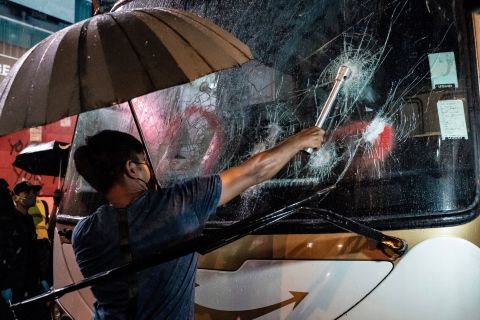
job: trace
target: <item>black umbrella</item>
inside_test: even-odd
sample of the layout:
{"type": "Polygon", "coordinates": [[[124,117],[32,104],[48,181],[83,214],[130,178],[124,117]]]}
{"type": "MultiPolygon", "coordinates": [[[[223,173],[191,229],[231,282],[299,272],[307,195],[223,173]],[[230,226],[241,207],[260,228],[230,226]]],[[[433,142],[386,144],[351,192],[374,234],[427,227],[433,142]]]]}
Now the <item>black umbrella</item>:
{"type": "Polygon", "coordinates": [[[65,177],[65,175],[70,149],[70,144],[58,141],[52,141],[48,142],[30,144],[17,155],[13,165],[32,174],[38,175],[55,176],[65,177]]]}
{"type": "Polygon", "coordinates": [[[47,124],[68,116],[121,103],[151,92],[190,82],[210,73],[241,65],[253,58],[248,47],[229,33],[208,20],[184,11],[165,8],[150,8],[101,14],[61,30],[44,39],[18,60],[0,86],[0,136],[22,129],[47,124]]]}
{"type": "Polygon", "coordinates": [[[252,59],[251,49],[235,37],[210,21],[184,11],[166,8],[147,8],[101,14],[56,32],[39,43],[18,60],[7,76],[0,84],[0,136],[22,129],[51,123],[65,117],[121,103],[128,102],[146,152],[147,162],[153,167],[131,99],[159,90],[190,82],[208,74],[240,65],[252,59]]]}

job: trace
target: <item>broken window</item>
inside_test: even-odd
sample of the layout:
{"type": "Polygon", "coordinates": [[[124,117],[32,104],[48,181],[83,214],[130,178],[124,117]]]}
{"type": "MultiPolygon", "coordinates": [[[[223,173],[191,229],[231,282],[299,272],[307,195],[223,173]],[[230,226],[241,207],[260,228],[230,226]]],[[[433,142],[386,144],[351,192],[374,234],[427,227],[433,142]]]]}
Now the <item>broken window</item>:
{"type": "MultiPolygon", "coordinates": [[[[152,156],[158,178],[164,186],[196,175],[211,174],[238,164],[255,153],[273,146],[289,135],[314,124],[334,84],[338,68],[345,64],[351,71],[351,76],[343,83],[325,125],[329,138],[322,148],[312,154],[300,153],[272,180],[251,188],[226,206],[219,208],[217,215],[210,220],[208,227],[219,227],[261,212],[268,213],[300,200],[325,187],[336,185],[334,190],[311,205],[364,221],[378,228],[405,228],[460,223],[476,216],[470,209],[476,204],[476,136],[477,88],[470,16],[452,1],[335,1],[300,1],[272,0],[263,1],[133,1],[125,7],[164,5],[185,9],[211,19],[234,34],[251,47],[255,60],[241,67],[210,75],[185,85],[150,94],[133,100],[152,156]]],[[[137,135],[127,105],[119,106],[80,115],[73,148],[83,143],[85,137],[106,128],[123,130],[137,135]]],[[[62,210],[67,214],[84,215],[92,212],[99,202],[91,189],[78,176],[71,162],[67,179],[67,199],[62,210]],[[83,208],[73,206],[80,201],[83,208]]],[[[323,221],[314,215],[297,214],[276,225],[274,232],[310,232],[324,228],[323,221]]]]}

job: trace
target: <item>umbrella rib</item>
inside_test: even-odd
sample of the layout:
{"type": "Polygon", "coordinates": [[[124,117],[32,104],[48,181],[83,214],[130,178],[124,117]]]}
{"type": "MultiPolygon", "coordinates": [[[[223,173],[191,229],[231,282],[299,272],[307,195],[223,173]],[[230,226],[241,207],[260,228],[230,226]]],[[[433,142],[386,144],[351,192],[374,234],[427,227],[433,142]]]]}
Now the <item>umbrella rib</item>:
{"type": "MultiPolygon", "coordinates": [[[[157,17],[149,12],[144,10],[138,10],[136,11],[141,12],[150,16],[156,20],[160,22],[166,26],[176,34],[184,41],[193,48],[195,47],[181,34],[174,28],[165,21],[162,20],[157,17]]],[[[216,71],[216,70],[202,55],[197,53],[197,56],[204,61],[204,62],[212,71],[216,71]]]]}
{"type": "MultiPolygon", "coordinates": [[[[13,83],[14,77],[7,77],[5,81],[4,86],[6,88],[11,88],[11,87],[13,83]]],[[[0,97],[0,101],[3,101],[7,99],[8,97],[9,90],[6,89],[2,91],[0,97]]],[[[0,106],[0,113],[2,113],[6,105],[6,103],[2,103],[0,106]]]]}
{"type": "Polygon", "coordinates": [[[110,12],[114,12],[118,9],[122,7],[130,2],[134,1],[132,0],[119,0],[121,1],[116,1],[116,2],[111,9],[110,12]]]}
{"type": "Polygon", "coordinates": [[[87,20],[82,26],[80,31],[78,43],[78,56],[77,60],[78,76],[78,85],[80,105],[80,109],[82,110],[84,106],[85,99],[84,98],[84,93],[82,87],[82,73],[85,72],[86,64],[86,41],[88,29],[89,24],[91,20],[87,20]]]}
{"type": "MultiPolygon", "coordinates": [[[[10,101],[10,90],[17,85],[15,79],[17,79],[16,75],[22,71],[26,66],[25,62],[27,58],[38,45],[38,44],[29,50],[21,57],[17,61],[14,65],[5,79],[4,79],[0,88],[2,91],[0,99],[0,113],[3,114],[6,106],[8,111],[8,105],[10,101]]],[[[16,122],[14,125],[14,131],[22,129],[25,126],[19,127],[16,122]]],[[[0,136],[5,134],[9,131],[6,132],[0,129],[0,136]]],[[[1,122],[4,122],[3,118],[1,122]]],[[[24,119],[22,122],[25,123],[24,119]]],[[[15,97],[12,98],[15,99],[15,97]]]]}
{"type": "Polygon", "coordinates": [[[152,88],[156,88],[155,82],[153,80],[148,69],[141,58],[140,54],[139,53],[136,49],[128,34],[120,23],[116,19],[114,14],[108,13],[108,14],[118,26],[119,28],[125,36],[125,38],[135,54],[137,58],[137,59],[143,68],[147,76],[149,81],[152,86],[152,88]]]}
{"type": "MultiPolygon", "coordinates": [[[[29,90],[28,101],[27,103],[29,111],[32,112],[30,109],[32,105],[31,101],[34,89],[33,85],[37,79],[37,77],[34,77],[34,78],[30,80],[30,85],[28,89],[29,90]]],[[[48,52],[50,48],[53,44],[56,39],[56,38],[52,37],[52,38],[46,47],[39,61],[43,61],[48,52]]],[[[48,113],[46,109],[45,111],[43,123],[47,123],[47,118],[48,113]]],[[[37,75],[39,70],[41,66],[40,62],[35,70],[35,75],[37,75]]],[[[27,127],[27,120],[25,117],[24,123],[24,127],[27,127]]]]}

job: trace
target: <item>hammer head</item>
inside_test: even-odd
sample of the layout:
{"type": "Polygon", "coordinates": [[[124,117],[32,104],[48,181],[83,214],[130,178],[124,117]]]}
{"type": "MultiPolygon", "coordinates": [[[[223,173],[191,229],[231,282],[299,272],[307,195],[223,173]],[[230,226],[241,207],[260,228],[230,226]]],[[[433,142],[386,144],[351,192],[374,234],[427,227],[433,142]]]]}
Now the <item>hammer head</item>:
{"type": "Polygon", "coordinates": [[[345,65],[341,65],[338,70],[335,80],[338,81],[342,81],[346,80],[350,77],[352,73],[351,69],[347,66],[345,65]]]}

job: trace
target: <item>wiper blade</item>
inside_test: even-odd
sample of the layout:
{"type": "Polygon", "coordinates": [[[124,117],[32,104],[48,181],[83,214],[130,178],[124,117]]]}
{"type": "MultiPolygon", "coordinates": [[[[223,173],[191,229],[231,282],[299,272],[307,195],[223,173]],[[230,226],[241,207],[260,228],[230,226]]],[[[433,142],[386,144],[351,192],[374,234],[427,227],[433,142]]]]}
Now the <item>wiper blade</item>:
{"type": "Polygon", "coordinates": [[[402,239],[387,235],[378,230],[334,212],[330,210],[310,207],[303,207],[299,210],[314,213],[324,220],[344,230],[364,236],[375,241],[378,248],[384,252],[388,257],[399,257],[403,255],[408,248],[407,242],[402,239]]]}
{"type": "Polygon", "coordinates": [[[403,240],[387,236],[376,230],[335,213],[327,210],[318,209],[302,206],[317,199],[321,200],[337,185],[333,185],[320,190],[306,198],[267,215],[257,214],[214,232],[175,244],[157,253],[91,276],[77,283],[73,283],[64,287],[50,291],[12,305],[12,309],[34,302],[49,301],[59,298],[68,293],[106,281],[128,272],[136,272],[180,257],[195,252],[205,254],[250,234],[261,230],[289,216],[304,210],[321,214],[325,220],[343,229],[360,234],[377,241],[381,246],[382,251],[389,248],[401,256],[406,249],[406,244],[403,240]]]}
{"type": "Polygon", "coordinates": [[[255,215],[223,228],[220,230],[175,244],[157,253],[131,262],[91,276],[77,283],[73,283],[62,288],[49,290],[50,291],[11,305],[12,309],[26,305],[35,302],[40,302],[51,301],[59,298],[68,293],[88,287],[111,279],[128,272],[136,272],[180,257],[195,252],[205,254],[254,232],[258,231],[279,221],[297,212],[302,205],[327,194],[336,187],[334,185],[323,189],[306,198],[267,215],[259,214],[255,215]]]}
{"type": "Polygon", "coordinates": [[[245,236],[259,231],[279,221],[299,212],[303,205],[327,194],[337,186],[333,185],[322,189],[310,196],[276,211],[266,214],[256,214],[216,231],[202,237],[205,242],[201,249],[197,251],[202,254],[205,254],[245,236]]]}

